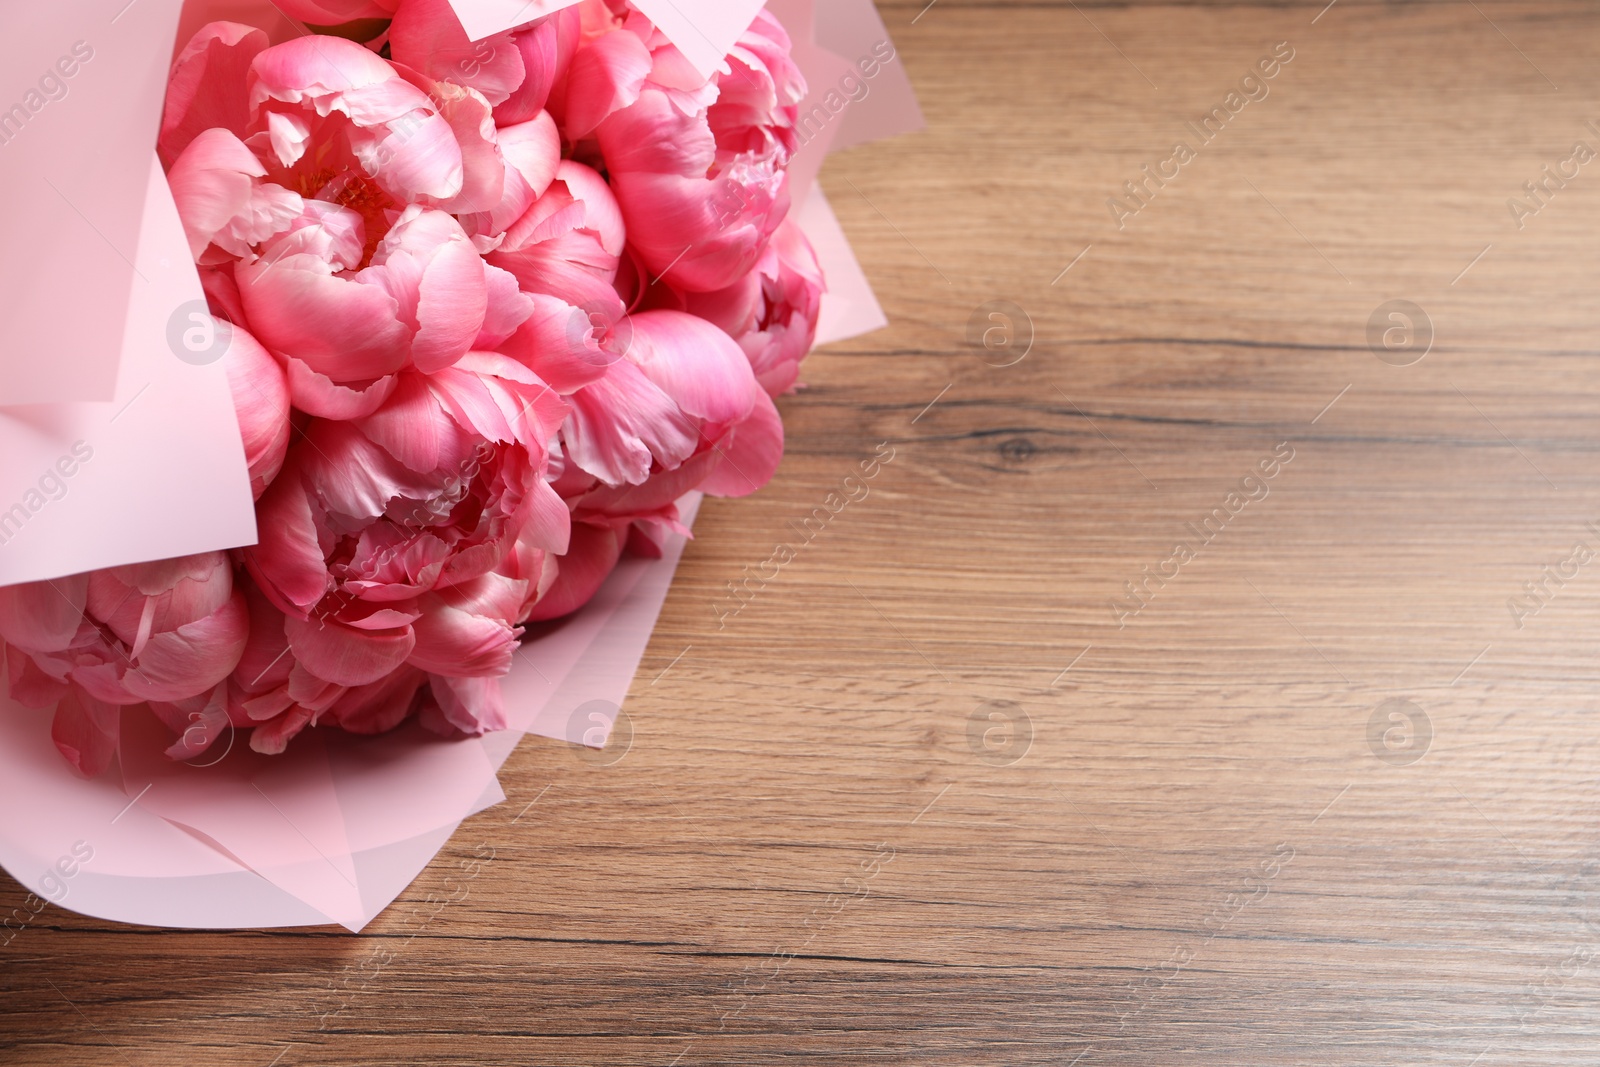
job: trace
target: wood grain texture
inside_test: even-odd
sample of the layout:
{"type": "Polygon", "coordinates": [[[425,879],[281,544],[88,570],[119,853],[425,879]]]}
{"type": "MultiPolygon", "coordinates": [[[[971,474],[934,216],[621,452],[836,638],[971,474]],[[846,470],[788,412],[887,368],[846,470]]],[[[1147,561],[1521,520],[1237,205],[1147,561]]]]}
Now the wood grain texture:
{"type": "Polygon", "coordinates": [[[804,391],[783,401],[790,451],[774,484],[751,500],[707,502],[629,701],[632,748],[608,767],[531,738],[506,766],[508,803],[474,818],[395,906],[359,937],[328,930],[188,934],[124,928],[51,909],[0,958],[0,1057],[6,1064],[453,1065],[952,1064],[1149,1065],[1592,1064],[1600,1043],[1599,561],[1579,568],[1519,621],[1507,601],[1600,534],[1600,349],[1600,163],[1584,168],[1519,229],[1505,202],[1584,142],[1600,148],[1600,15],[1587,3],[980,5],[941,0],[883,7],[930,121],[927,133],[837,155],[822,180],[894,325],[811,357],[804,391]],[[1296,57],[1121,229],[1105,201],[1154,164],[1279,41],[1296,57]],[[895,458],[733,617],[721,619],[728,584],[767,558],[883,441],[895,458]],[[1396,298],[1424,309],[1434,342],[1420,362],[1396,367],[1369,348],[1368,319],[1396,298]],[[988,351],[967,341],[974,310],[997,299],[1025,308],[1013,348],[988,351]],[[1139,613],[1119,620],[1111,602],[1151,569],[1174,570],[1139,613]],[[1293,454],[1250,500],[1229,513],[1228,495],[1284,442],[1293,454]],[[446,878],[493,849],[463,899],[433,913],[446,878]],[[1177,566],[1173,547],[1220,507],[1224,529],[1177,566]]]}

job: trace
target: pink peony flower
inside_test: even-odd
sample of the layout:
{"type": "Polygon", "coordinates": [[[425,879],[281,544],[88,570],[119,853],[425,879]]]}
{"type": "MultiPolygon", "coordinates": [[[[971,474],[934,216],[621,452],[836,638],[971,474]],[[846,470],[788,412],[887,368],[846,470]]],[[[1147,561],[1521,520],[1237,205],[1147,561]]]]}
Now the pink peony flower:
{"type": "Polygon", "coordinates": [[[762,387],[774,398],[792,389],[799,374],[799,365],[814,342],[823,286],[822,271],[808,242],[792,220],[787,220],[775,233],[755,269],[727,289],[704,293],[676,293],[663,284],[650,297],[661,306],[675,306],[711,321],[733,336],[745,353],[762,387]]]}
{"type": "Polygon", "coordinates": [[[452,83],[478,91],[494,108],[495,122],[503,128],[533,119],[543,112],[553,88],[562,80],[579,39],[580,15],[577,8],[569,7],[535,23],[476,41],[469,41],[448,0],[406,0],[389,28],[388,43],[395,62],[412,68],[435,81],[452,83]]]}
{"type": "Polygon", "coordinates": [[[767,242],[790,208],[785,167],[798,146],[795,124],[805,85],[789,55],[790,41],[778,21],[763,10],[727,58],[728,69],[703,82],[673,46],[634,11],[619,28],[582,45],[572,60],[565,133],[576,140],[593,132],[627,225],[630,243],[653,278],[668,277],[680,289],[706,291],[726,288],[754,268],[767,242]]]}
{"type": "MultiPolygon", "coordinates": [[[[552,482],[572,511],[572,549],[550,563],[556,575],[545,597],[531,608],[533,619],[555,618],[586,602],[615,564],[633,530],[663,532],[669,528],[684,533],[675,502],[693,488],[720,496],[744,496],[765,485],[777,468],[783,453],[782,425],[775,407],[756,379],[741,349],[720,329],[701,318],[678,311],[656,310],[632,315],[629,350],[606,367],[605,374],[569,395],[572,410],[560,431],[565,465],[552,482]]],[[[648,552],[652,543],[634,538],[630,542],[648,552]]]]}
{"type": "Polygon", "coordinates": [[[0,638],[5,642],[12,697],[25,704],[42,708],[59,701],[53,732],[58,746],[79,771],[92,775],[105,768],[118,740],[119,706],[182,698],[217,685],[236,668],[249,631],[243,593],[234,586],[232,565],[224,553],[208,553],[166,561],[113,568],[61,579],[0,588],[0,638]]]}
{"type": "MultiPolygon", "coordinates": [[[[524,573],[539,563],[514,558],[519,540],[541,552],[563,552],[568,538],[568,511],[546,481],[547,445],[566,410],[560,398],[513,359],[480,351],[437,374],[404,373],[392,394],[371,414],[352,420],[313,422],[258,505],[261,541],[241,554],[252,578],[280,617],[269,622],[264,607],[255,613],[271,631],[274,648],[293,651],[282,678],[248,679],[241,706],[257,722],[265,709],[300,725],[256,735],[255,747],[276,745],[352,691],[376,684],[408,666],[431,680],[498,675],[508,670],[530,585],[524,573]],[[266,701],[263,682],[274,682],[266,701]]],[[[485,708],[475,726],[492,726],[497,716],[485,708]]]]}

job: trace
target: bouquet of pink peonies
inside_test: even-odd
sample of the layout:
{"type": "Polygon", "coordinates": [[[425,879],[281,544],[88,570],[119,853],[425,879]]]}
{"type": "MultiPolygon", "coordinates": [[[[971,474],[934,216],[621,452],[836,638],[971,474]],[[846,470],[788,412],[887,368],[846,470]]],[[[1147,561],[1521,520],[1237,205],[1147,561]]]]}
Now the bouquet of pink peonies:
{"type": "Polygon", "coordinates": [[[565,616],[588,602],[625,552],[654,555],[670,530],[685,533],[676,504],[689,491],[744,496],[769,481],[783,453],[783,429],[771,398],[792,387],[816,329],[823,276],[790,211],[786,169],[798,146],[797,105],[807,93],[782,25],[762,11],[709,78],[626,0],[591,0],[472,42],[448,0],[277,0],[317,31],[274,42],[267,29],[223,20],[200,27],[172,64],[158,150],[211,311],[194,317],[190,350],[225,361],[255,498],[260,542],[247,548],[116,567],[0,589],[0,642],[12,699],[54,712],[55,746],[85,775],[104,770],[117,750],[122,709],[141,705],[172,730],[171,758],[194,759],[227,731],[247,729],[256,752],[277,754],[308,726],[378,734],[413,716],[440,734],[479,733],[507,725],[500,687],[527,623],[565,616]]]}

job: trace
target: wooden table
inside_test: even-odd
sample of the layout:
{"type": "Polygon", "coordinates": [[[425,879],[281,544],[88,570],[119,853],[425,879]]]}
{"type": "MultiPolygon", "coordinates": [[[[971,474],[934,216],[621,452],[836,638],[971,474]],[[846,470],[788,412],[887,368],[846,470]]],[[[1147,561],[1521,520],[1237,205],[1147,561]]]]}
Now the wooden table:
{"type": "Polygon", "coordinates": [[[894,325],[811,357],[805,391],[784,401],[790,452],[773,485],[750,501],[707,503],[631,695],[632,749],[608,766],[530,738],[507,766],[508,803],[472,819],[401,900],[359,937],[327,929],[211,934],[123,928],[54,910],[11,945],[0,969],[5,1064],[452,1065],[950,1064],[1150,1065],[1591,1064],[1600,1058],[1600,661],[1600,405],[1595,336],[1600,324],[1600,166],[1571,163],[1575,141],[1600,150],[1600,15],[1586,2],[1113,4],[917,2],[883,8],[930,120],[927,133],[835,156],[822,178],[894,325]],[[894,457],[736,616],[717,620],[729,583],[766,561],[883,441],[894,457]],[[491,853],[465,898],[431,917],[412,910],[470,858],[491,853]],[[1226,94],[1286,40],[1287,63],[1233,115],[1226,94]],[[1530,200],[1544,167],[1577,174],[1530,200]],[[1143,164],[1169,178],[1128,199],[1143,164]],[[1220,106],[1207,143],[1187,125],[1220,106]]]}

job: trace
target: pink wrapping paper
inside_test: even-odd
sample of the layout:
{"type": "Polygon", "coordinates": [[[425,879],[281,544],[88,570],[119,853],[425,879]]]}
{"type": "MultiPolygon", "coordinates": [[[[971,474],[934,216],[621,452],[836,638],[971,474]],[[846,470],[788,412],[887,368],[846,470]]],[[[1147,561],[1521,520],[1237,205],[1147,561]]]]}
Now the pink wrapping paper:
{"type": "MultiPolygon", "coordinates": [[[[718,68],[738,37],[750,24],[763,5],[761,0],[635,0],[635,5],[667,36],[702,75],[708,76],[718,68]]],[[[470,39],[477,40],[527,22],[534,18],[574,5],[579,0],[449,0],[470,39]]]]}
{"type": "Polygon", "coordinates": [[[535,18],[542,17],[575,5],[580,0],[448,0],[470,39],[475,41],[512,28],[535,18]]]}
{"type": "MultiPolygon", "coordinates": [[[[174,320],[189,329],[188,312],[205,310],[204,297],[170,193],[152,150],[146,145],[137,170],[144,203],[135,260],[141,271],[136,298],[124,322],[120,379],[113,400],[0,408],[0,585],[58,577],[93,569],[231,547],[255,541],[256,528],[246,463],[225,371],[220,361],[190,363],[176,356],[169,336],[174,320]]],[[[0,351],[10,351],[9,333],[0,351]]]]}
{"type": "Polygon", "coordinates": [[[8,205],[27,205],[0,216],[0,238],[9,249],[27,249],[29,254],[0,257],[0,322],[5,322],[5,344],[0,346],[0,405],[112,400],[130,303],[150,299],[149,281],[135,265],[148,176],[165,89],[166,69],[151,58],[168,54],[182,0],[79,0],[70,4],[11,3],[6,6],[0,42],[0,68],[9,74],[0,107],[0,191],[8,205]]]}
{"type": "MultiPolygon", "coordinates": [[[[15,814],[0,827],[0,864],[33,893],[78,912],[106,919],[171,927],[233,928],[336,924],[358,931],[405,889],[465,818],[505,799],[495,774],[526,733],[593,748],[605,745],[650,637],[685,542],[670,536],[659,560],[625,558],[586,607],[523,645],[503,688],[512,728],[478,738],[439,739],[413,723],[375,739],[311,730],[282,757],[264,757],[227,738],[193,764],[173,763],[161,753],[171,737],[151,716],[126,715],[120,759],[108,774],[86,781],[75,774],[49,741],[49,715],[0,700],[0,809],[15,814]]],[[[775,6],[797,40],[796,56],[823,111],[796,177],[795,216],[816,248],[828,279],[818,340],[837,340],[884,325],[883,315],[814,177],[823,152],[858,129],[895,132],[917,128],[921,120],[897,63],[880,64],[870,92],[835,109],[825,94],[886,36],[869,0],[816,0],[825,25],[836,25],[829,49],[811,44],[812,2],[783,0],[775,6]]],[[[142,560],[250,543],[230,493],[243,491],[243,513],[251,509],[237,432],[226,408],[227,429],[207,423],[202,449],[218,453],[214,493],[194,494],[187,519],[202,526],[204,544],[166,549],[175,537],[148,540],[142,560]]],[[[159,263],[176,278],[170,297],[199,294],[183,236],[159,169],[149,186],[139,255],[159,263]]],[[[686,52],[738,37],[760,6],[676,1],[682,20],[659,23],[686,52]]],[[[558,0],[451,0],[470,30],[479,37],[564,5],[558,0]]],[[[156,427],[130,418],[124,448],[147,451],[154,465],[120,475],[133,492],[157,486],[173,464],[156,427]]],[[[58,576],[104,565],[94,538],[62,538],[68,546],[54,555],[38,546],[26,577],[58,576]]],[[[123,520],[112,488],[84,481],[85,492],[61,513],[123,520]]],[[[185,9],[186,30],[207,18],[259,12],[258,0],[204,0],[185,9]]],[[[222,380],[220,373],[179,380],[206,413],[198,382],[222,380]]],[[[135,302],[128,326],[159,311],[162,301],[135,302]]],[[[694,493],[679,503],[685,525],[691,525],[700,499],[694,493]]],[[[150,407],[172,418],[171,397],[163,390],[150,407]]],[[[137,345],[121,370],[123,379],[139,368],[137,345]]],[[[21,581],[4,570],[6,546],[0,546],[0,581],[21,581]]],[[[0,409],[0,435],[16,411],[0,409]]],[[[561,747],[551,748],[550,758],[570,758],[561,747]]],[[[292,31],[281,19],[273,36],[292,31]]]]}
{"type": "Polygon", "coordinates": [[[828,152],[873,140],[922,129],[924,122],[909,81],[891,40],[871,0],[770,0],[767,6],[791,33],[794,57],[806,78],[809,93],[799,106],[801,149],[791,161],[789,171],[792,212],[814,247],[828,284],[820,312],[816,344],[825,344],[867,333],[887,325],[887,320],[833,212],[815,179],[828,152]]]}

